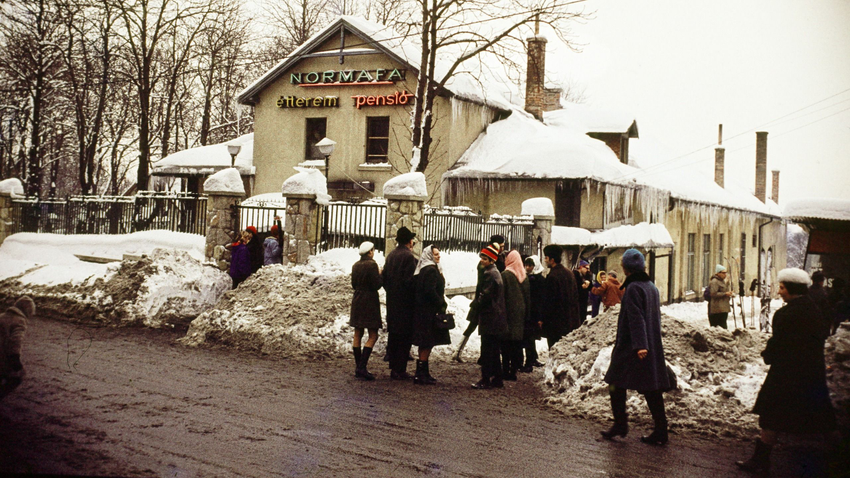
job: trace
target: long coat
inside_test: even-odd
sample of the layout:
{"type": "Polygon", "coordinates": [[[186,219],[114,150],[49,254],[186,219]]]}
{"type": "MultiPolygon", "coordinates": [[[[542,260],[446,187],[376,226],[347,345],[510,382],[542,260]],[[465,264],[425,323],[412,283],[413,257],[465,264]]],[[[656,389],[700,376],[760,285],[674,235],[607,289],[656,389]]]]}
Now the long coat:
{"type": "Polygon", "coordinates": [[[251,272],[252,274],[261,268],[264,264],[264,251],[263,246],[258,236],[254,235],[247,245],[249,252],[251,272]]]}
{"type": "Polygon", "coordinates": [[[608,383],[617,387],[645,392],[660,390],[666,390],[670,388],[669,378],[667,374],[661,335],[659,291],[644,272],[631,274],[627,279],[618,320],[617,334],[609,368],[603,380],[608,383]],[[642,360],[637,357],[637,350],[647,349],[647,356],[642,360]]]}
{"type": "Polygon", "coordinates": [[[229,273],[235,283],[238,283],[246,279],[252,272],[251,259],[250,252],[247,245],[240,242],[233,244],[231,250],[231,261],[229,273]]]}
{"type": "Polygon", "coordinates": [[[8,356],[21,354],[23,340],[27,327],[27,317],[26,313],[17,307],[9,307],[0,317],[0,377],[6,377],[17,374],[12,369],[8,362],[8,356]]]}
{"type": "Polygon", "coordinates": [[[350,314],[350,325],[357,328],[382,329],[379,296],[378,292],[382,285],[382,279],[377,264],[373,259],[364,256],[352,266],[351,281],[354,291],[350,314]]]}
{"type": "Polygon", "coordinates": [[[576,328],[580,325],[578,311],[579,307],[577,290],[573,273],[560,264],[556,264],[550,271],[545,280],[545,301],[542,330],[542,335],[555,342],[576,328]]]}
{"type": "Polygon", "coordinates": [[[431,349],[436,344],[436,336],[434,328],[434,321],[436,314],[444,311],[446,307],[445,294],[445,280],[436,265],[429,265],[422,268],[415,278],[415,304],[413,338],[413,344],[424,349],[431,349]]]}
{"type": "Polygon", "coordinates": [[[796,433],[826,432],[835,429],[835,416],[829,396],[825,377],[824,343],[826,336],[820,312],[809,297],[802,296],[790,301],[775,312],[773,320],[773,334],[762,353],[763,359],[770,367],[753,409],[753,413],[760,415],[759,423],[761,428],[776,431],[796,433]]]}
{"type": "Polygon", "coordinates": [[[415,304],[414,272],[417,264],[417,260],[411,251],[406,246],[399,246],[387,255],[382,273],[384,288],[386,292],[386,314],[387,330],[389,334],[409,335],[413,333],[413,319],[415,304]]]}
{"type": "Polygon", "coordinates": [[[710,296],[708,310],[708,314],[727,313],[731,310],[729,297],[725,295],[729,290],[729,288],[726,283],[718,275],[713,275],[710,281],[709,288],[710,296]]]}
{"type": "Polygon", "coordinates": [[[540,328],[537,322],[541,321],[544,313],[545,295],[545,278],[540,274],[529,274],[527,279],[530,289],[529,313],[526,320],[525,335],[526,339],[538,340],[541,336],[540,328]]]}
{"type": "Polygon", "coordinates": [[[479,334],[496,336],[501,338],[508,330],[507,316],[502,278],[495,265],[491,264],[484,269],[481,277],[479,290],[475,300],[478,312],[479,328],[479,334]]]}
{"type": "Polygon", "coordinates": [[[504,338],[505,340],[519,341],[523,339],[523,334],[525,322],[528,315],[528,305],[530,301],[530,287],[529,280],[526,280],[521,283],[513,272],[506,270],[501,273],[504,290],[504,298],[508,331],[504,338]]]}
{"type": "Polygon", "coordinates": [[[625,290],[620,289],[621,283],[615,278],[611,277],[597,287],[594,287],[591,292],[595,296],[599,296],[606,309],[614,306],[620,303],[625,290]]]}

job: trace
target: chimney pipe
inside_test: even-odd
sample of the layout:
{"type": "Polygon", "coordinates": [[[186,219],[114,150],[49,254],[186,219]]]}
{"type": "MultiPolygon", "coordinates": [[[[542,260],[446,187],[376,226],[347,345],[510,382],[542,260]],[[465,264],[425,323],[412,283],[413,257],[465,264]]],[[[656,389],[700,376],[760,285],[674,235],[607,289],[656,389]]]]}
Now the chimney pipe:
{"type": "Polygon", "coordinates": [[[539,24],[535,23],[535,36],[527,38],[527,48],[528,52],[527,65],[526,98],[525,96],[525,110],[541,121],[544,109],[545,95],[544,85],[545,65],[545,52],[547,39],[539,34],[539,24]]]}
{"type": "Polygon", "coordinates": [[[780,170],[772,170],[772,199],[777,205],[779,202],[779,176],[780,170]]]}
{"type": "Polygon", "coordinates": [[[755,191],[755,195],[762,203],[766,202],[766,188],[767,166],[767,138],[768,132],[762,131],[760,132],[756,132],[757,137],[756,148],[756,168],[755,191]]]}
{"type": "Polygon", "coordinates": [[[718,144],[715,150],[715,181],[721,188],[725,188],[724,172],[725,154],[725,148],[722,144],[722,124],[720,124],[718,130],[718,144]]]}

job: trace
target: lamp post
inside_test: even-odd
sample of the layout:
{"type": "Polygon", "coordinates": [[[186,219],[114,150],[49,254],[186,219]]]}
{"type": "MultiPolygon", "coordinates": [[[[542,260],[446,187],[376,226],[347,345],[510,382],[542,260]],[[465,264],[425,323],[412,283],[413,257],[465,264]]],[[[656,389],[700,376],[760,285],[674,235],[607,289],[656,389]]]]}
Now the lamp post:
{"type": "Polygon", "coordinates": [[[326,174],[326,179],[329,179],[329,158],[333,151],[335,146],[336,142],[326,137],[316,143],[316,146],[319,150],[321,154],[325,156],[326,164],[325,170],[326,174]]]}
{"type": "Polygon", "coordinates": [[[241,150],[241,145],[239,144],[228,144],[227,147],[228,153],[230,154],[231,158],[231,167],[235,167],[235,159],[241,150]]]}

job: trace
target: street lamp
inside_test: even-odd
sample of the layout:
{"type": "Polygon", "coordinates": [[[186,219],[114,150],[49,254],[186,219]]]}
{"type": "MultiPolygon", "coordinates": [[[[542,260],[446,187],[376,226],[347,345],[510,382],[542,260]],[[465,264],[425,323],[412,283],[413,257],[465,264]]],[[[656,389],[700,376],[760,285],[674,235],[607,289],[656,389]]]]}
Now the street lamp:
{"type": "Polygon", "coordinates": [[[326,137],[321,140],[314,145],[319,149],[321,154],[325,156],[326,164],[326,178],[329,179],[329,157],[332,153],[336,144],[336,142],[326,137]]]}
{"type": "Polygon", "coordinates": [[[228,153],[230,154],[231,158],[231,167],[235,167],[235,159],[241,150],[241,145],[239,144],[228,144],[227,147],[228,153]]]}

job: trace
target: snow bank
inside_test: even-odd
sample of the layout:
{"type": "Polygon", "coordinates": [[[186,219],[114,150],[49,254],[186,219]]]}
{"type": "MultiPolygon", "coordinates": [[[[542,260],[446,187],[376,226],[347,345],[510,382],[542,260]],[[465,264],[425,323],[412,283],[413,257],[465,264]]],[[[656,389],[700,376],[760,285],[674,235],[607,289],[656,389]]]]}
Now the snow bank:
{"type": "Polygon", "coordinates": [[[565,245],[589,245],[594,244],[590,231],[586,229],[576,227],[554,226],[552,228],[551,240],[552,244],[565,245]]]}
{"type": "MultiPolygon", "coordinates": [[[[767,370],[760,357],[768,336],[754,331],[737,330],[733,333],[723,329],[702,327],[662,314],[663,342],[667,361],[678,377],[678,389],[665,394],[665,402],[671,429],[690,429],[710,435],[745,437],[757,431],[757,417],[749,413],[767,370]]],[[[549,393],[548,402],[569,415],[606,421],[611,417],[608,386],[602,379],[610,361],[610,353],[615,340],[619,305],[589,320],[581,327],[559,341],[552,349],[544,371],[544,385],[549,393]]],[[[651,418],[642,397],[632,392],[627,403],[632,421],[647,426],[651,425],[651,418]]]]}
{"type": "Polygon", "coordinates": [[[850,200],[834,198],[807,198],[789,201],[784,208],[784,216],[787,218],[818,218],[850,221],[850,200]]]}
{"type": "Polygon", "coordinates": [[[831,399],[836,410],[839,430],[850,430],[850,323],[844,322],[837,330],[835,334],[828,338],[825,348],[825,355],[827,367],[827,380],[831,399]]]}
{"type": "Polygon", "coordinates": [[[523,201],[521,209],[521,215],[526,216],[526,215],[535,216],[555,216],[554,207],[551,200],[548,198],[538,197],[540,198],[533,198],[523,201]]]}
{"type": "Polygon", "coordinates": [[[418,197],[427,196],[427,191],[426,180],[424,174],[420,172],[410,172],[392,178],[385,183],[383,187],[383,196],[397,195],[398,196],[409,196],[418,197]]]}
{"type": "Polygon", "coordinates": [[[331,197],[327,191],[327,181],[325,177],[319,170],[311,168],[294,167],[297,173],[284,181],[282,185],[282,194],[285,196],[289,194],[316,195],[316,202],[322,205],[328,205],[331,197]]]}
{"type": "Polygon", "coordinates": [[[240,173],[236,168],[227,168],[213,174],[204,182],[204,191],[208,193],[215,192],[238,193],[244,194],[245,190],[240,173]]]}
{"type": "Polygon", "coordinates": [[[11,178],[0,181],[0,193],[10,193],[12,197],[25,196],[22,182],[17,178],[11,178]]]}

